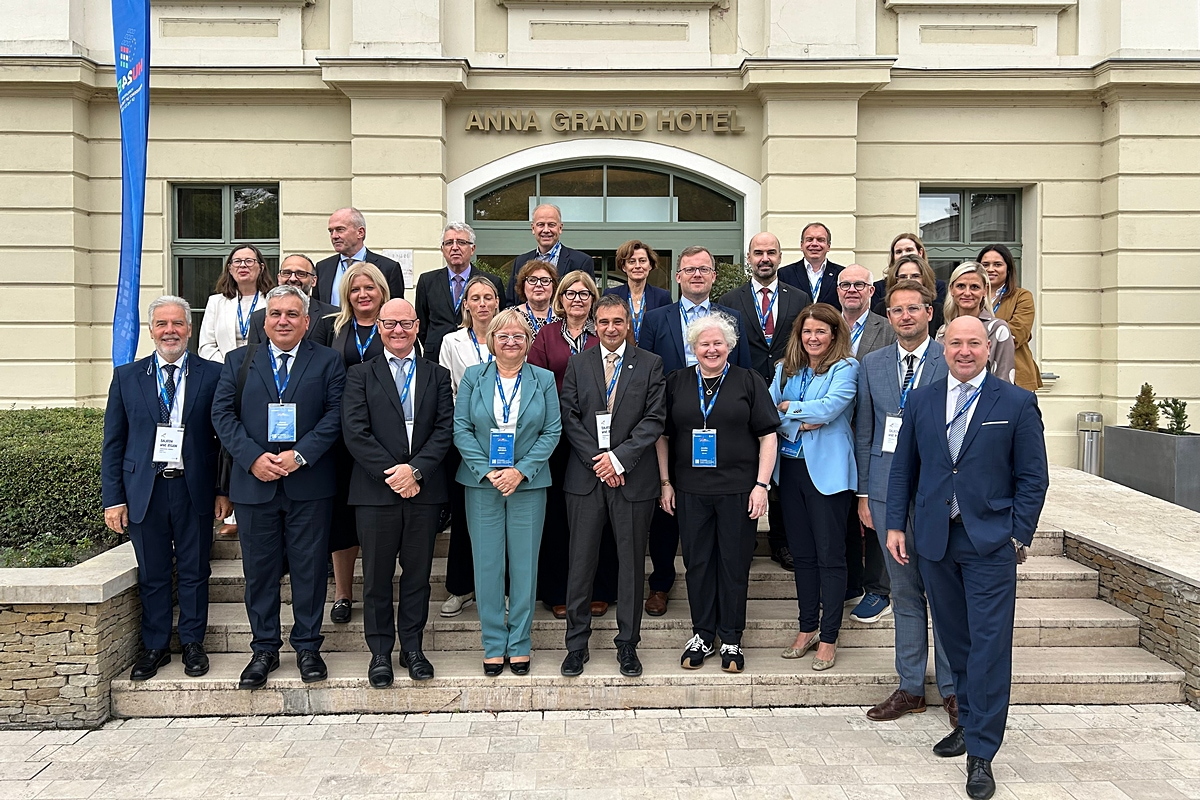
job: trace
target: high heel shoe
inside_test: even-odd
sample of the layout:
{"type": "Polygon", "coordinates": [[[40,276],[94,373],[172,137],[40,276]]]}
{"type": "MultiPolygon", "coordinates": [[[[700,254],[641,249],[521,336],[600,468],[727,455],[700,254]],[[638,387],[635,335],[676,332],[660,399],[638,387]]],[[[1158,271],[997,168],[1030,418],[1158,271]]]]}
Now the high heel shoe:
{"type": "Polygon", "coordinates": [[[785,659],[800,659],[806,652],[819,643],[819,633],[814,632],[800,648],[796,648],[792,646],[784,648],[780,656],[785,659]]]}
{"type": "Polygon", "coordinates": [[[490,663],[485,661],[483,663],[484,675],[490,677],[495,677],[500,675],[503,671],[504,665],[503,661],[496,663],[490,663]]]}
{"type": "Polygon", "coordinates": [[[530,671],[531,659],[527,659],[523,661],[515,661],[510,659],[509,664],[511,670],[514,675],[519,675],[521,676],[529,674],[530,671]]]}

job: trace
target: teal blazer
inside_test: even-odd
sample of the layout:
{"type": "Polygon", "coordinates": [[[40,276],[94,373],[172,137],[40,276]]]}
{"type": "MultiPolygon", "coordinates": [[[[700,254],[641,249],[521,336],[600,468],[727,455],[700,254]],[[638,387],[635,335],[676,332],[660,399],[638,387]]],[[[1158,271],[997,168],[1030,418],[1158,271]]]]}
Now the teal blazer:
{"type": "MultiPolygon", "coordinates": [[[[553,483],[547,463],[559,440],[561,432],[560,406],[553,372],[526,363],[522,368],[519,406],[514,445],[514,466],[527,478],[518,487],[517,491],[547,488],[553,483]]],[[[454,441],[462,459],[456,475],[458,483],[471,487],[492,486],[485,477],[492,469],[489,465],[490,433],[498,424],[493,412],[495,392],[496,366],[494,362],[467,367],[459,384],[454,416],[454,441]]]]}
{"type": "MultiPolygon", "coordinates": [[[[801,384],[800,375],[791,377],[781,391],[782,363],[778,364],[770,389],[772,398],[776,405],[785,400],[790,401],[788,412],[780,414],[782,424],[779,430],[781,448],[784,434],[793,441],[801,423],[821,424],[816,430],[801,433],[806,465],[815,488],[826,496],[858,487],[852,424],[857,388],[858,361],[850,357],[835,363],[824,375],[814,377],[807,390],[805,402],[798,402],[801,384]]],[[[783,455],[776,459],[774,479],[778,482],[779,465],[783,455]]]]}

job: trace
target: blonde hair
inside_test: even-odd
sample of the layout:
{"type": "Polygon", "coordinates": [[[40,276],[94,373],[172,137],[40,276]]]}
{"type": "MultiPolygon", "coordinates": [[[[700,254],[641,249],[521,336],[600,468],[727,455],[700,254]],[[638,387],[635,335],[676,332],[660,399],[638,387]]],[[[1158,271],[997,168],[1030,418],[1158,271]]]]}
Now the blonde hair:
{"type": "Polygon", "coordinates": [[[566,314],[563,299],[563,293],[576,283],[583,283],[585,288],[591,293],[591,307],[588,314],[589,320],[594,316],[595,306],[599,293],[594,280],[585,272],[581,270],[575,270],[565,275],[558,284],[552,303],[552,311],[560,318],[565,318],[566,314]]]}
{"type": "Polygon", "coordinates": [[[476,275],[467,282],[462,292],[461,299],[461,320],[460,328],[471,328],[474,324],[472,315],[466,302],[466,300],[470,293],[472,286],[481,285],[485,287],[496,298],[497,304],[497,310],[499,310],[500,295],[498,293],[495,286],[490,279],[482,275],[476,275]]]}
{"type": "Polygon", "coordinates": [[[514,307],[500,310],[490,322],[485,336],[488,349],[493,355],[497,356],[497,349],[494,342],[497,332],[505,328],[514,326],[520,327],[526,335],[525,357],[527,356],[534,338],[534,333],[523,313],[514,307]]]}
{"type": "Polygon", "coordinates": [[[338,335],[342,328],[354,318],[354,313],[349,298],[350,292],[354,279],[360,276],[367,276],[381,292],[381,299],[380,308],[390,300],[390,290],[388,284],[381,271],[375,266],[367,262],[359,261],[354,261],[349,263],[343,275],[339,288],[339,298],[341,307],[335,318],[333,325],[334,335],[338,335]]]}
{"type": "Polygon", "coordinates": [[[990,291],[990,281],[986,272],[980,263],[976,261],[965,261],[953,270],[947,284],[946,298],[944,304],[944,318],[946,324],[963,314],[954,300],[951,288],[958,279],[969,273],[976,274],[981,281],[984,293],[979,305],[981,312],[991,302],[990,291]]]}

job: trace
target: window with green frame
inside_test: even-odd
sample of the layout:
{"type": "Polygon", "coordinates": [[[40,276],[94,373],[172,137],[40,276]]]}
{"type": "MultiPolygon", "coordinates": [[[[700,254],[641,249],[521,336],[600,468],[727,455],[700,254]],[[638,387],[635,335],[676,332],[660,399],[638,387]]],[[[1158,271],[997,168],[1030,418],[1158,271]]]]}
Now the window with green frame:
{"type": "Polygon", "coordinates": [[[932,188],[922,187],[920,191],[919,218],[920,235],[925,245],[928,259],[938,278],[947,279],[955,267],[963,261],[975,260],[984,246],[997,243],[1005,244],[1012,252],[1019,282],[1022,249],[1020,239],[1020,189],[986,188],[932,188]]]}
{"type": "Polygon", "coordinates": [[[273,273],[279,264],[279,184],[174,185],[174,218],[171,247],[175,293],[187,300],[193,309],[193,333],[191,345],[195,347],[204,310],[223,268],[225,258],[234,244],[253,244],[261,250],[267,262],[266,267],[273,273]]]}

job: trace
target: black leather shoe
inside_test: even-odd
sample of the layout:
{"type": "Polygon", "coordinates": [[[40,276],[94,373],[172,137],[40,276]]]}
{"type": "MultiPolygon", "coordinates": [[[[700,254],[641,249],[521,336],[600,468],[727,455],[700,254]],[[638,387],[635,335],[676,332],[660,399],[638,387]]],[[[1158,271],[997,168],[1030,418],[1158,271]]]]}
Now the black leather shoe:
{"type": "Polygon", "coordinates": [[[772,553],[772,560],[776,561],[785,570],[794,572],[795,568],[794,559],[786,545],[772,553]]]}
{"type": "Polygon", "coordinates": [[[514,661],[510,660],[509,664],[512,674],[521,676],[529,674],[531,665],[531,660],[519,661],[514,661]]]}
{"type": "Polygon", "coordinates": [[[566,677],[576,677],[582,674],[584,670],[584,666],[590,659],[590,654],[587,648],[569,651],[562,664],[559,672],[566,677]]]}
{"type": "Polygon", "coordinates": [[[308,683],[322,681],[327,678],[327,668],[319,652],[314,650],[301,650],[296,653],[296,662],[303,682],[308,683]]]}
{"type": "Polygon", "coordinates": [[[963,727],[961,725],[954,728],[951,733],[933,746],[933,753],[941,757],[956,757],[964,755],[966,752],[965,740],[963,727]]]}
{"type": "Polygon", "coordinates": [[[996,785],[992,773],[990,761],[977,756],[967,756],[967,770],[966,791],[971,800],[987,800],[995,794],[996,785]]]}
{"type": "Polygon", "coordinates": [[[370,685],[377,689],[383,689],[392,685],[394,678],[390,655],[377,654],[372,656],[368,670],[368,677],[370,685]]]}
{"type": "Polygon", "coordinates": [[[400,652],[399,662],[401,666],[407,668],[411,679],[415,681],[432,680],[435,676],[434,667],[421,650],[400,652]]]}
{"type": "Polygon", "coordinates": [[[254,689],[259,688],[266,684],[268,675],[279,667],[279,658],[277,652],[263,651],[255,651],[249,663],[240,675],[239,689],[254,689]]]}
{"type": "Polygon", "coordinates": [[[339,624],[349,623],[351,616],[352,600],[343,598],[335,601],[330,611],[330,618],[331,622],[339,624]]]}
{"type": "Polygon", "coordinates": [[[185,674],[190,677],[196,677],[204,675],[209,671],[210,665],[208,656],[202,643],[195,642],[183,644],[183,661],[185,674]]]}
{"type": "Polygon", "coordinates": [[[171,662],[171,654],[169,649],[152,649],[144,652],[134,664],[130,676],[131,681],[143,681],[155,676],[159,668],[171,662]]]}
{"type": "Polygon", "coordinates": [[[493,677],[499,676],[503,672],[504,666],[504,662],[493,663],[483,662],[484,676],[493,677]]]}
{"type": "Polygon", "coordinates": [[[642,675],[643,670],[642,665],[637,655],[636,645],[624,643],[617,646],[617,659],[621,675],[628,677],[638,677],[642,675]]]}

